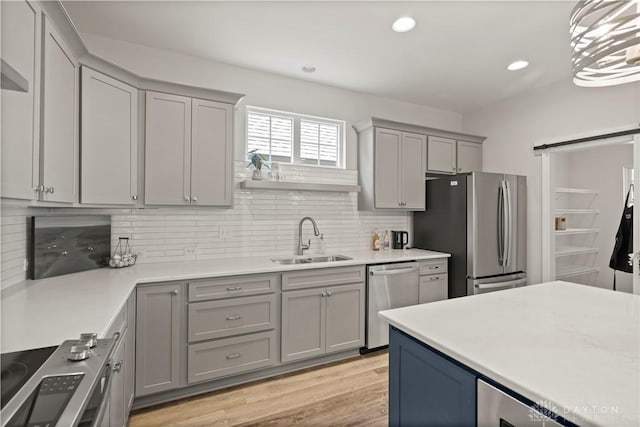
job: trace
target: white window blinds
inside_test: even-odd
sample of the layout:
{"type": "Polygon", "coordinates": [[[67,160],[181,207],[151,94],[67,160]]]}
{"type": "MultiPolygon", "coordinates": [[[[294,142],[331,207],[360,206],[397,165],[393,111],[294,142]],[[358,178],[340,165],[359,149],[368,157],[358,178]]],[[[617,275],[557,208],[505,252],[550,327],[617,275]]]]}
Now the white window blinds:
{"type": "Polygon", "coordinates": [[[247,107],[247,151],[256,150],[271,162],[275,162],[332,167],[343,167],[343,143],[344,121],[321,118],[254,107],[247,107]]]}

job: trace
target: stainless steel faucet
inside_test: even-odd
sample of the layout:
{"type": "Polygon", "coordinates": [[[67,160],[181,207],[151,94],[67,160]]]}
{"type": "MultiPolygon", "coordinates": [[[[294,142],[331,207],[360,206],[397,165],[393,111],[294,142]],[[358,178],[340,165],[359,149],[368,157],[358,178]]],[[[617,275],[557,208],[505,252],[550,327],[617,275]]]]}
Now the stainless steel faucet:
{"type": "Polygon", "coordinates": [[[310,248],[311,239],[308,240],[307,244],[302,244],[302,230],[303,224],[305,220],[309,220],[312,224],[314,229],[314,236],[321,236],[316,222],[312,217],[306,216],[301,219],[299,223],[298,244],[298,255],[303,255],[304,251],[310,248]]]}

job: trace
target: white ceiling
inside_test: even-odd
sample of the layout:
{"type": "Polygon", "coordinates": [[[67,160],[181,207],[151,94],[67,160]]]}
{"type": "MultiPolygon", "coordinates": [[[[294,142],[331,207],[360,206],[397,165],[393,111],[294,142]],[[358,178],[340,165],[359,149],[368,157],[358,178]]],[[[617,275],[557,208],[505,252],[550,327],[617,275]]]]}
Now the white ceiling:
{"type": "Polygon", "coordinates": [[[473,110],[496,101],[563,79],[570,79],[570,53],[568,43],[568,18],[575,1],[470,1],[382,2],[378,1],[218,2],[65,1],[64,5],[79,31],[238,65],[410,102],[463,112],[473,110]],[[409,33],[395,34],[390,28],[396,17],[410,15],[417,20],[417,27],[409,33]],[[513,59],[527,59],[531,65],[523,71],[509,72],[504,69],[513,59]],[[315,66],[318,70],[312,74],[302,73],[303,65],[315,66]]]}

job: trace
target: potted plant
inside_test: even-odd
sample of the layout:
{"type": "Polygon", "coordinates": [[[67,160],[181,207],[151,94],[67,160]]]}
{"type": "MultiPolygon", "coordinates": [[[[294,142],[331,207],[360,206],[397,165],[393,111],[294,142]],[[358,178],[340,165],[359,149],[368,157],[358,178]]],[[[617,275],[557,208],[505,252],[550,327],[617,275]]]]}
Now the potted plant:
{"type": "Polygon", "coordinates": [[[262,175],[261,170],[263,166],[269,168],[268,163],[267,165],[266,159],[262,154],[258,153],[258,149],[254,149],[249,151],[248,156],[250,162],[247,166],[248,168],[253,166],[254,168],[252,176],[252,180],[262,180],[262,175]]]}

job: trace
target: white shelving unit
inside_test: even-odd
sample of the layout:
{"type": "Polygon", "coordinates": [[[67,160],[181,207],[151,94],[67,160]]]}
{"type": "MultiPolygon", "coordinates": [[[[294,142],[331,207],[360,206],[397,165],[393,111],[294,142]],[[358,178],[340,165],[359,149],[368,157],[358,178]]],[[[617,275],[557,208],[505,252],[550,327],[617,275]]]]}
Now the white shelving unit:
{"type": "Polygon", "coordinates": [[[599,248],[593,246],[594,241],[600,230],[594,227],[600,211],[590,207],[598,192],[590,189],[565,187],[558,187],[554,189],[556,202],[560,199],[564,201],[563,206],[556,206],[554,210],[556,216],[568,216],[568,222],[570,227],[565,230],[554,230],[556,239],[555,246],[555,275],[556,279],[562,279],[575,278],[598,273],[601,268],[593,266],[594,258],[599,252],[599,248]]]}

